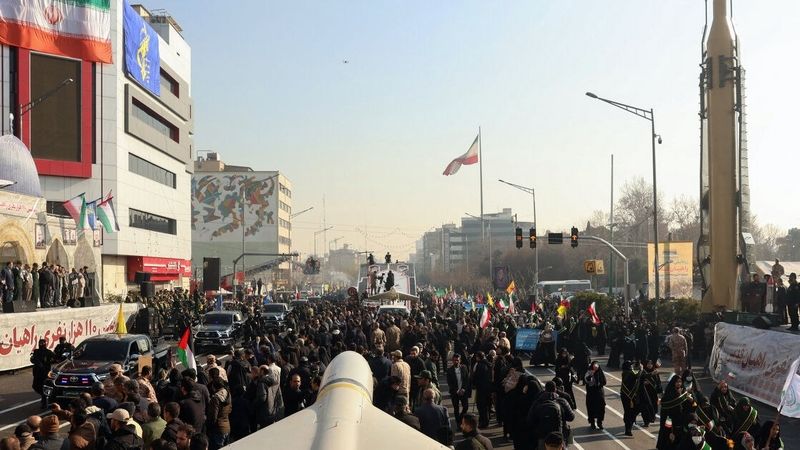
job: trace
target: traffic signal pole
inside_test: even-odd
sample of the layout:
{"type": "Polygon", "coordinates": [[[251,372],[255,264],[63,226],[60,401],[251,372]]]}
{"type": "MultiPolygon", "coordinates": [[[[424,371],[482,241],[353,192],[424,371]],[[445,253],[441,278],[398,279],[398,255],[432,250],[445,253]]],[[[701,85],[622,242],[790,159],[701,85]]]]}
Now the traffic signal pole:
{"type": "Polygon", "coordinates": [[[618,249],[609,242],[599,237],[593,236],[581,235],[578,239],[586,239],[601,242],[622,259],[624,263],[624,282],[625,286],[624,293],[624,309],[626,318],[630,318],[630,297],[629,274],[629,262],[627,257],[618,249]]]}

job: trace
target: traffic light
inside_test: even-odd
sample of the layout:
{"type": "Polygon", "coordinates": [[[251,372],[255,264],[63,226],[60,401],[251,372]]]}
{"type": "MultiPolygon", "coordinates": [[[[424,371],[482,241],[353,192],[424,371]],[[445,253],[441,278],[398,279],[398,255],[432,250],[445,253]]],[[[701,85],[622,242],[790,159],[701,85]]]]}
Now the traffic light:
{"type": "Polygon", "coordinates": [[[516,229],[515,240],[516,248],[520,249],[523,245],[523,243],[522,228],[518,227],[516,229]]]}
{"type": "Polygon", "coordinates": [[[572,227],[571,230],[571,247],[575,249],[578,245],[578,230],[576,227],[572,227]]]}
{"type": "Polygon", "coordinates": [[[535,228],[530,228],[529,231],[529,244],[532,249],[536,248],[537,243],[536,230],[535,228]]]}

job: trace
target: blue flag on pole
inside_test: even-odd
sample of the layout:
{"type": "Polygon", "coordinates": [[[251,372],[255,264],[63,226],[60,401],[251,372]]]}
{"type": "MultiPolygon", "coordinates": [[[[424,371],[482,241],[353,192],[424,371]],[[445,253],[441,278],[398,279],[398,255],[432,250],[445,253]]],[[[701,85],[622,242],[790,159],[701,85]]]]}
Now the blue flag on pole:
{"type": "Polygon", "coordinates": [[[129,1],[125,0],[123,5],[124,11],[123,21],[125,66],[127,74],[140,85],[155,95],[160,97],[160,63],[158,35],[152,27],[130,6],[129,1]]]}

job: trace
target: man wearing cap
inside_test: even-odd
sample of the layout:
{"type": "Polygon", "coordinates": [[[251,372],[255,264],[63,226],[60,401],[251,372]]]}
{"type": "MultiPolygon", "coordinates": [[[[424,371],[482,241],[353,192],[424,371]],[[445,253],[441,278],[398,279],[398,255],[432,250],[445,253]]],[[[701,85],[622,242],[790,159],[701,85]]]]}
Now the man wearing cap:
{"type": "Polygon", "coordinates": [[[111,436],[105,444],[104,450],[129,450],[137,448],[143,449],[144,445],[143,439],[137,435],[134,426],[129,423],[131,419],[130,415],[126,409],[118,408],[112,413],[106,415],[112,432],[111,436]]]}
{"type": "Polygon", "coordinates": [[[105,392],[118,402],[118,403],[124,401],[124,392],[120,392],[116,387],[118,379],[121,385],[130,378],[124,374],[121,364],[115,363],[110,366],[109,371],[109,377],[103,381],[105,392]]]}
{"type": "Polygon", "coordinates": [[[401,382],[397,395],[409,399],[411,380],[411,370],[409,365],[403,359],[402,351],[396,350],[392,352],[393,363],[391,368],[390,375],[400,378],[401,382]]]}
{"type": "Polygon", "coordinates": [[[64,438],[59,436],[60,423],[58,417],[53,415],[42,418],[40,428],[40,437],[38,441],[29,448],[32,450],[60,450],[63,444],[64,438]]]}
{"type": "Polygon", "coordinates": [[[434,398],[433,400],[435,404],[440,405],[441,403],[441,393],[434,383],[432,381],[432,376],[431,372],[427,370],[423,370],[419,375],[415,376],[418,392],[415,405],[421,405],[423,402],[423,393],[428,389],[432,390],[434,394],[434,398]]]}

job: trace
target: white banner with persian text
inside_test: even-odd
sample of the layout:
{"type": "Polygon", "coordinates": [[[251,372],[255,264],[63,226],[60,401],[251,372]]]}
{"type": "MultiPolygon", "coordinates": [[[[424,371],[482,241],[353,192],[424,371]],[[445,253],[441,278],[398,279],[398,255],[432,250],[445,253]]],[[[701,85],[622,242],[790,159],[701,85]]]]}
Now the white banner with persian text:
{"type": "MultiPolygon", "coordinates": [[[[752,327],[722,323],[718,323],[715,327],[714,344],[709,364],[712,376],[717,381],[726,380],[730,388],[737,392],[774,407],[779,405],[783,388],[793,364],[800,355],[800,336],[789,333],[758,329],[752,327]]],[[[792,417],[800,417],[800,399],[795,396],[788,396],[784,405],[784,414],[793,413],[792,417]]],[[[800,386],[794,386],[800,382],[800,377],[795,377],[789,391],[800,392],[800,386]]]]}
{"type": "MultiPolygon", "coordinates": [[[[44,309],[36,312],[22,313],[0,314],[0,371],[11,370],[30,366],[30,355],[37,346],[39,339],[44,339],[49,349],[54,349],[60,336],[65,336],[70,343],[77,345],[88,337],[116,331],[119,304],[113,304],[93,307],[68,309],[44,309]]],[[[140,304],[123,304],[123,313],[128,320],[139,308],[140,304]]]]}

